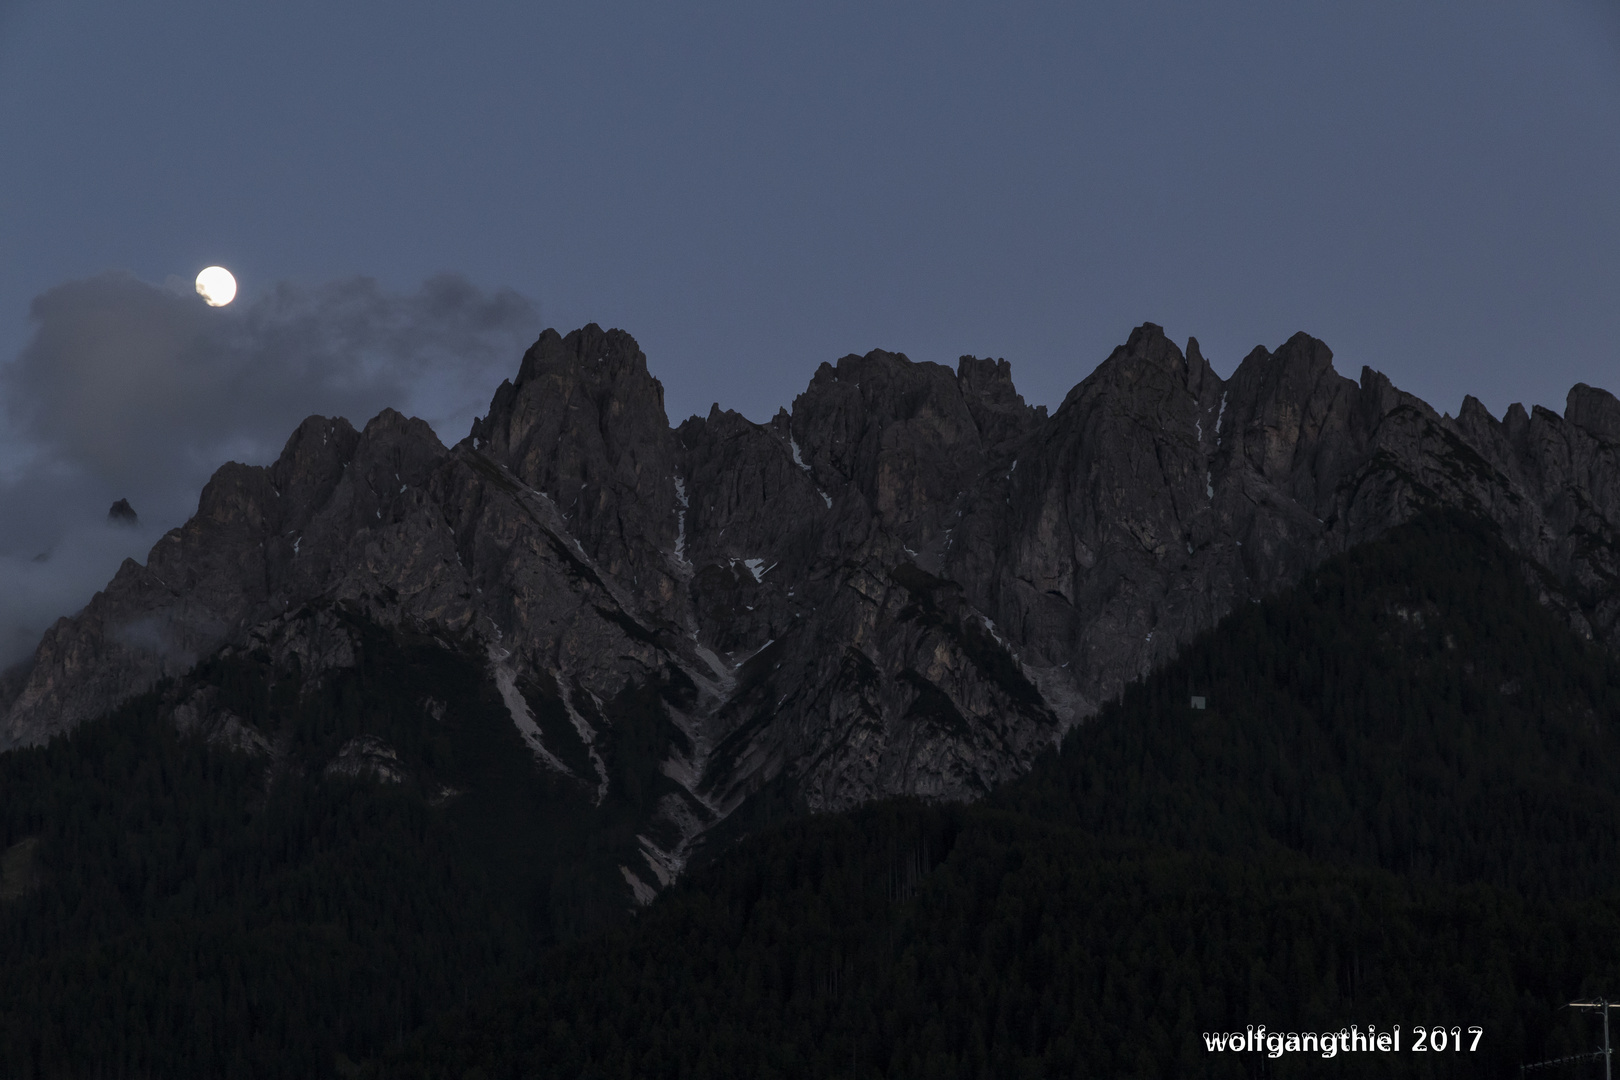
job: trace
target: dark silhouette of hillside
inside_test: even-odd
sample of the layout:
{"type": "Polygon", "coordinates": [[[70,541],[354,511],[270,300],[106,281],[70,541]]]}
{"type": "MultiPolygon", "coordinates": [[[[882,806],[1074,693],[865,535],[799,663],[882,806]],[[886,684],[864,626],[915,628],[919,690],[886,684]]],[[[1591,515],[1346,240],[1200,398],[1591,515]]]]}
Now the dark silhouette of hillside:
{"type": "Polygon", "coordinates": [[[1520,560],[1481,522],[1445,513],[1421,519],[1325,565],[1294,590],[1238,611],[1075,733],[1030,775],[971,807],[891,803],[795,823],[744,841],[672,890],[629,927],[556,953],[517,992],[494,998],[433,1026],[409,1048],[375,1067],[375,1076],[873,1076],[898,1077],[1323,1075],[1320,1055],[1209,1054],[1201,1035],[1264,1023],[1273,1031],[1336,1031],[1351,1024],[1407,1030],[1405,1054],[1345,1056],[1331,1063],[1336,1076],[1515,1076],[1521,1063],[1592,1049],[1594,1022],[1558,1007],[1578,994],[1615,993],[1620,954],[1620,795],[1615,788],[1620,667],[1536,603],[1520,560]],[[1476,1052],[1410,1053],[1414,1024],[1484,1028],[1476,1052]],[[1190,709],[1191,690],[1207,698],[1208,710],[1190,709]]]}

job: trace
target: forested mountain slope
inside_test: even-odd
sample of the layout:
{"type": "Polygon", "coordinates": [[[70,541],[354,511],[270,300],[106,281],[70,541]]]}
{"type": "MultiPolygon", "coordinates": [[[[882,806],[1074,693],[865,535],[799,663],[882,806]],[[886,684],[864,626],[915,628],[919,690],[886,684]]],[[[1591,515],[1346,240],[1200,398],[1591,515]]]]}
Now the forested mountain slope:
{"type": "MultiPolygon", "coordinates": [[[[1074,983],[1020,1044],[998,1035],[999,959],[969,986],[951,958],[993,925],[1002,884],[1038,905],[1051,861],[1053,912],[1090,902],[1060,880],[1140,883],[1114,899],[1172,938],[1169,882],[1192,876],[1259,900],[1264,880],[1295,881],[1297,918],[1325,927],[1342,893],[1370,923],[1449,926],[1477,895],[1506,934],[1542,934],[1542,956],[1608,956],[1571,904],[1606,904],[1614,836],[1611,671],[1620,635],[1620,401],[1576,385],[1562,414],[1514,407],[1498,422],[1470,397],[1452,419],[1369,371],[1341,378],[1325,345],[1303,334],[1246,358],[1228,380],[1146,323],[1048,413],[1021,400],[1006,362],[964,356],[955,370],[879,350],[821,366],[792,407],[762,425],[717,408],[672,428],[644,354],[622,330],[545,331],[466,438],[447,448],[424,423],[387,410],[358,430],[341,418],[309,417],[270,467],[225,465],[202,492],[197,513],[47,634],[29,663],[0,677],[0,1051],[21,1075],[300,1075],[396,1053],[413,1030],[498,981],[530,977],[537,955],[616,925],[711,859],[713,875],[636,922],[695,944],[714,932],[776,956],[788,947],[749,937],[754,899],[708,909],[743,923],[678,923],[706,889],[775,880],[747,859],[844,860],[819,839],[854,827],[826,817],[728,854],[735,841],[772,825],[906,795],[922,802],[881,811],[850,865],[928,835],[925,852],[880,874],[910,899],[871,910],[812,875],[777,927],[794,942],[823,899],[851,937],[804,947],[867,962],[905,944],[892,912],[918,912],[918,992],[860,976],[883,999],[947,1016],[951,1039],[983,1031],[927,1067],[996,1071],[1032,1054],[1058,1072],[1119,1042],[1064,1025],[1070,1008],[1101,1016],[1101,983],[1074,983]]],[[[599,1009],[550,1043],[522,1024],[475,1054],[449,1034],[434,1049],[477,1068],[534,1051],[605,1068],[694,1067],[723,1005],[765,1009],[733,1032],[795,1054],[770,1067],[805,1069],[807,1030],[828,1054],[845,1022],[853,1059],[932,1029],[908,1020],[879,1037],[834,997],[811,1029],[792,977],[764,997],[712,971],[646,985],[628,1012],[567,981],[640,955],[634,934],[542,977],[599,1009]],[[653,1032],[683,1025],[651,1058],[614,1042],[620,1013],[653,1032]]],[[[1333,950],[1302,951],[1289,1000],[1216,993],[1206,972],[1262,947],[1216,906],[1209,954],[1178,983],[1213,1023],[1260,1005],[1298,1016],[1333,950]]],[[[1570,1036],[1534,1007],[1576,976],[1538,961],[1513,968],[1515,1053],[1534,1054],[1570,1036]]],[[[1161,1016],[1140,987],[1116,1003],[1122,1031],[1161,1016]]],[[[1430,962],[1475,964],[1414,930],[1430,962]]],[[[1346,976],[1358,987],[1368,949],[1353,947],[1346,976]]],[[[522,1004],[524,1016],[551,1016],[560,998],[522,1004]]],[[[1051,971],[1090,970],[1067,952],[1051,971]]]]}
{"type": "MultiPolygon", "coordinates": [[[[594,787],[537,767],[477,649],[331,610],[297,615],[328,622],[355,651],[341,672],[307,683],[287,675],[262,651],[221,656],[49,744],[0,756],[0,848],[7,852],[0,904],[0,1077],[330,1077],[337,1062],[379,1053],[443,1010],[527,969],[548,946],[624,920],[626,884],[619,866],[638,852],[637,826],[673,782],[657,771],[667,720],[644,701],[612,702],[619,724],[595,750],[614,783],[600,801],[594,787]],[[177,729],[175,701],[181,720],[196,722],[195,701],[230,719],[229,727],[177,729]],[[261,746],[239,746],[264,731],[275,739],[268,768],[261,746]]],[[[538,722],[554,737],[567,720],[553,701],[538,722]]]]}
{"type": "MultiPolygon", "coordinates": [[[[1222,380],[1190,340],[1184,350],[1145,323],[1048,413],[1022,401],[1006,362],[964,356],[955,370],[879,350],[820,366],[792,407],[762,425],[717,408],[672,428],[646,358],[628,333],[594,327],[542,334],[467,438],[447,448],[424,423],[387,410],[357,430],[341,417],[305,420],[270,467],[225,465],[202,493],[196,515],[118,573],[81,613],[52,627],[25,669],[0,678],[0,747],[38,744],[214,657],[263,654],[277,681],[307,685],[345,677],[358,648],[345,617],[451,640],[475,656],[539,768],[604,800],[616,782],[597,746],[645,739],[667,783],[643,808],[619,873],[622,904],[644,901],[677,877],[701,846],[781,814],[846,808],[889,795],[971,800],[1020,775],[1069,729],[1235,607],[1290,585],[1325,559],[1433,507],[1456,507],[1495,521],[1505,542],[1535,565],[1546,600],[1581,634],[1614,648],[1620,599],[1620,402],[1601,389],[1573,387],[1564,414],[1513,407],[1499,422],[1472,399],[1451,419],[1366,369],[1357,383],[1334,372],[1328,347],[1304,334],[1251,354],[1222,380]],[[646,734],[614,734],[623,709],[662,717],[646,734]]],[[[278,733],[199,695],[162,698],[160,712],[275,763],[278,733]]],[[[408,770],[428,765],[382,739],[408,770]]]]}
{"type": "Polygon", "coordinates": [[[677,885],[625,929],[553,954],[520,991],[499,996],[442,1021],[370,1073],[387,1077],[647,1076],[914,1077],[1097,1076],[1354,1076],[1515,1076],[1521,1064],[1593,1049],[1597,1020],[1559,1008],[1577,995],[1615,994],[1620,966],[1620,666],[1539,604],[1519,558],[1477,518],[1428,515],[1326,564],[1291,591],[1241,608],[1070,736],[1028,776],[971,807],[892,803],[803,821],[747,839],[677,885]],[[1201,1035],[1263,1023],[1274,1031],[1336,1031],[1351,1024],[1406,1030],[1406,1053],[1322,1056],[1209,1053],[1201,1035]],[[1412,1053],[1412,1026],[1483,1027],[1478,1050],[1412,1053]]]}

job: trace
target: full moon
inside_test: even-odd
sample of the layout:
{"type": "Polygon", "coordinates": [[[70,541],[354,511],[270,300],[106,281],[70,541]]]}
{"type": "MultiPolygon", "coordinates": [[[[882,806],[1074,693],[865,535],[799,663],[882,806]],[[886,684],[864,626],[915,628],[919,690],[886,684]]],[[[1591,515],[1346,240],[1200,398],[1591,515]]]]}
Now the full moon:
{"type": "Polygon", "coordinates": [[[211,266],[204,269],[198,274],[195,284],[197,293],[202,296],[209,306],[218,307],[228,305],[235,297],[237,290],[236,280],[228,270],[219,266],[211,266]]]}

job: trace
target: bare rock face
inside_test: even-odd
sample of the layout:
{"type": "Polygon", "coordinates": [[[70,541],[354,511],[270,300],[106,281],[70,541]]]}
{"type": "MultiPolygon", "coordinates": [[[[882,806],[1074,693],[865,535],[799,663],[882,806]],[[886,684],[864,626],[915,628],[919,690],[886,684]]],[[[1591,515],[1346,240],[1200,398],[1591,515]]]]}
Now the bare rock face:
{"type": "MultiPolygon", "coordinates": [[[[892,793],[967,800],[1022,771],[1067,729],[1237,605],[1293,582],[1324,559],[1430,508],[1451,506],[1492,519],[1529,562],[1549,603],[1608,648],[1620,645],[1620,402],[1604,391],[1575,386],[1564,415],[1514,407],[1499,421],[1471,397],[1452,420],[1365,369],[1358,383],[1336,373],[1327,346],[1301,333],[1273,352],[1258,348],[1223,382],[1190,341],[1184,352],[1152,324],[1141,326],[1049,415],[1018,397],[1007,362],[964,357],[956,370],[878,351],[822,365],[791,409],[760,425],[718,407],[671,430],[658,383],[633,339],[619,331],[544,332],[464,441],[446,449],[423,423],[386,410],[358,432],[343,419],[309,418],[270,468],[225,465],[203,491],[195,517],[163,538],[142,565],[130,560],[80,614],[51,628],[26,672],[7,676],[0,704],[0,747],[40,742],[221,651],[254,652],[309,679],[356,662],[341,612],[474,643],[539,768],[569,775],[599,804],[615,782],[598,748],[633,717],[658,716],[660,769],[674,783],[645,814],[641,866],[623,869],[638,898],[675,878],[695,843],[722,821],[847,806],[892,793]]],[[[253,753],[274,753],[269,737],[191,698],[170,702],[177,723],[253,753]]],[[[395,753],[357,741],[330,770],[384,779],[412,768],[395,753]]]]}
{"type": "Polygon", "coordinates": [[[663,387],[648,374],[645,357],[632,337],[620,330],[603,332],[593,325],[562,338],[553,330],[546,331],[524,356],[516,383],[502,383],[486,417],[473,426],[473,442],[529,489],[545,492],[567,521],[570,532],[582,542],[607,574],[660,609],[672,606],[677,588],[667,555],[675,541],[675,496],[671,473],[673,438],[663,406],[663,387]]]}
{"type": "Polygon", "coordinates": [[[271,739],[246,719],[219,705],[216,693],[210,688],[200,688],[170,703],[170,717],[181,733],[200,735],[209,743],[253,756],[274,757],[275,751],[271,739]]]}
{"type": "Polygon", "coordinates": [[[373,736],[358,736],[345,743],[337,755],[325,766],[324,775],[328,777],[342,777],[359,780],[369,780],[380,783],[402,783],[407,775],[397,752],[385,742],[373,736]]]}

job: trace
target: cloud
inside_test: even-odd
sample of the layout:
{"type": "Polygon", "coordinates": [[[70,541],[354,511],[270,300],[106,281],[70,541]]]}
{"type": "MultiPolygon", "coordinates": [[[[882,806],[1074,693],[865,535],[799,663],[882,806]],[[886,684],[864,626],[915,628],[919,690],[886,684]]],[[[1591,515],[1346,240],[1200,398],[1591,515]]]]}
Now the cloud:
{"type": "Polygon", "coordinates": [[[280,283],[253,301],[209,308],[185,281],[157,287],[120,272],[53,287],[32,303],[35,334],[13,362],[0,367],[0,667],[30,649],[50,619],[81,607],[127,554],[142,560],[154,539],[194,511],[199,490],[213,470],[228,459],[260,464],[273,460],[293,428],[308,414],[347,416],[358,427],[386,405],[421,417],[449,444],[462,438],[502,378],[514,375],[523,349],[539,330],[537,306],[510,289],[485,293],[457,275],[438,275],[408,295],[388,292],[366,277],[310,288],[280,283]],[[141,529],[108,529],[107,507],[126,497],[141,515],[141,529]]]}

